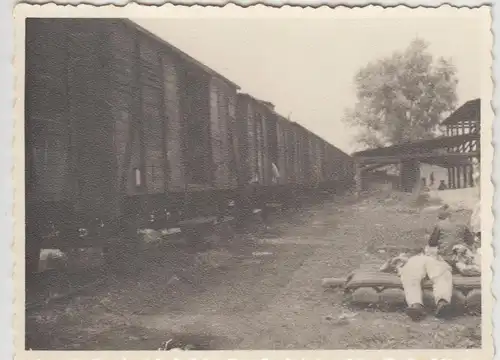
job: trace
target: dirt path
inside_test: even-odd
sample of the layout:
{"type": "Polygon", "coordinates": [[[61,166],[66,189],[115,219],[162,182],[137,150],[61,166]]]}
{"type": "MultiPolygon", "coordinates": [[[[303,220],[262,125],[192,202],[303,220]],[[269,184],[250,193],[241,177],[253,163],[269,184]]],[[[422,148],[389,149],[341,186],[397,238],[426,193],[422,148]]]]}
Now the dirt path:
{"type": "Polygon", "coordinates": [[[321,288],[321,278],[331,276],[340,277],[359,267],[383,261],[375,249],[383,245],[421,245],[425,228],[434,218],[434,214],[419,214],[407,208],[384,206],[372,200],[353,204],[341,199],[313,206],[285,219],[277,220],[271,230],[275,235],[238,239],[246,244],[238,249],[238,256],[227,261],[221,269],[178,277],[178,282],[166,285],[173,276],[157,269],[135,283],[131,282],[116,284],[99,296],[79,298],[65,315],[39,326],[44,333],[50,328],[53,334],[50,347],[69,349],[155,349],[159,343],[172,337],[180,337],[209,349],[342,349],[365,348],[435,348],[480,346],[479,318],[465,316],[444,323],[430,317],[419,324],[412,323],[404,314],[357,310],[353,313],[341,305],[342,294],[326,292],[321,288]],[[349,319],[341,319],[344,313],[350,313],[349,319]],[[145,303],[154,303],[145,312],[145,303]]]}

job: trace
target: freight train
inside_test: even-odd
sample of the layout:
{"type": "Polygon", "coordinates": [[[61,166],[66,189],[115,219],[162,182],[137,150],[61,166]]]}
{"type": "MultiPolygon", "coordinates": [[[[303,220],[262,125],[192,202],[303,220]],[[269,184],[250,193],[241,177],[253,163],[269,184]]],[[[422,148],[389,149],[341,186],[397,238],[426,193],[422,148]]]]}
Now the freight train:
{"type": "Polygon", "coordinates": [[[241,214],[265,203],[295,198],[294,193],[322,189],[345,189],[351,185],[354,174],[353,161],[349,156],[298,124],[290,121],[277,113],[273,104],[240,92],[240,86],[127,19],[31,19],[26,20],[25,108],[26,270],[28,274],[34,271],[41,248],[123,247],[134,243],[138,227],[162,228],[185,221],[226,213],[235,204],[241,214]]]}

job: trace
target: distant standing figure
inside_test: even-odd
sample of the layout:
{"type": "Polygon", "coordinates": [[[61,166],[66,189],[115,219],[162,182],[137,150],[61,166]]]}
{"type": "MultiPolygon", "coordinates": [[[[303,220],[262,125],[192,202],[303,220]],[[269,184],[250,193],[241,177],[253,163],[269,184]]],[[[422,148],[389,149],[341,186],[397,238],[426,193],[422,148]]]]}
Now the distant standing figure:
{"type": "Polygon", "coordinates": [[[274,162],[272,164],[272,174],[273,174],[272,178],[272,182],[275,184],[277,184],[279,182],[280,174],[278,168],[274,162]]]}
{"type": "Polygon", "coordinates": [[[433,186],[435,181],[434,174],[435,173],[431,172],[429,178],[430,182],[429,186],[433,187],[431,186],[433,186]]]}
{"type": "Polygon", "coordinates": [[[422,186],[421,190],[424,192],[428,192],[429,191],[429,187],[428,189],[426,182],[426,178],[422,178],[421,180],[422,186]]]}

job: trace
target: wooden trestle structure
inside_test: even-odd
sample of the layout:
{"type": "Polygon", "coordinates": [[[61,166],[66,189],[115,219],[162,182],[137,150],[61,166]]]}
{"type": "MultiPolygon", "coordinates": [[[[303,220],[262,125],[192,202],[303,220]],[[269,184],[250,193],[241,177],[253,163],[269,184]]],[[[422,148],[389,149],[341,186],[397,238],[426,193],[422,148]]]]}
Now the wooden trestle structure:
{"type": "Polygon", "coordinates": [[[448,188],[462,188],[474,186],[472,158],[476,158],[480,162],[480,98],[465,103],[440,124],[444,127],[445,135],[432,139],[403,143],[391,146],[366,150],[353,154],[355,162],[356,174],[355,178],[357,191],[364,189],[363,183],[366,173],[389,164],[398,164],[400,168],[400,190],[411,192],[419,178],[419,164],[424,163],[446,168],[448,172],[448,188]]]}

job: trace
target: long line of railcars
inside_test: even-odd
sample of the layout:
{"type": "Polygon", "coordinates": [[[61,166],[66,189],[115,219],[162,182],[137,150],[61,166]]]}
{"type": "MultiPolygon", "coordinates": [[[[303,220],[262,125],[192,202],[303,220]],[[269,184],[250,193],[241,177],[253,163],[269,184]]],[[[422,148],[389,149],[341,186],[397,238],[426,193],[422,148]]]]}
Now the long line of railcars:
{"type": "Polygon", "coordinates": [[[25,102],[26,176],[26,271],[32,271],[41,247],[59,247],[113,246],[117,241],[132,238],[139,226],[162,227],[190,218],[224,212],[227,204],[248,202],[252,204],[278,197],[287,198],[291,191],[349,186],[354,175],[352,161],[349,156],[298,124],[290,121],[277,113],[272,104],[240,92],[239,86],[131,21],[123,19],[28,19],[26,23],[26,93],[25,102]],[[248,186],[253,190],[248,197],[248,186]]]}

